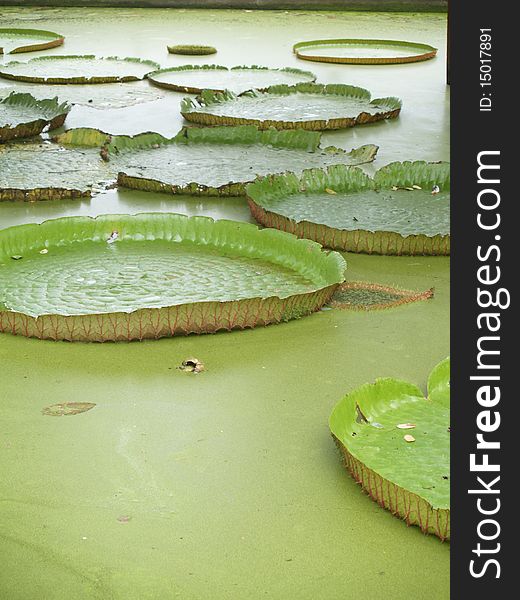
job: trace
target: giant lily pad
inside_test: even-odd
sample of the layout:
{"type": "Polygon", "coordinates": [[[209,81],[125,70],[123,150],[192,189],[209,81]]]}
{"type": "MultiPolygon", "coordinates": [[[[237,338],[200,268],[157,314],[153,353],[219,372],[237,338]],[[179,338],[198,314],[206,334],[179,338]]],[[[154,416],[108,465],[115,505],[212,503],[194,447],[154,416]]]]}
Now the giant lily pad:
{"type": "Polygon", "coordinates": [[[373,161],[378,149],[370,144],[348,152],[334,147],[319,148],[320,133],[299,131],[261,131],[252,126],[215,128],[192,128],[183,130],[171,140],[156,134],[142,134],[133,138],[125,136],[110,136],[97,130],[87,129],[70,130],[56,138],[61,143],[37,142],[5,145],[0,151],[0,200],[47,200],[84,196],[109,185],[118,178],[120,185],[143,190],[200,195],[243,195],[246,183],[251,182],[257,174],[266,174],[287,166],[299,172],[309,165],[349,164],[356,165],[373,161]],[[100,148],[105,148],[107,161],[100,160],[100,148]],[[25,169],[18,168],[22,161],[25,169]]]}
{"type": "Polygon", "coordinates": [[[339,83],[326,85],[306,83],[292,86],[271,86],[266,92],[248,91],[238,96],[228,91],[219,93],[207,90],[203,91],[199,99],[185,98],[181,104],[181,114],[188,120],[196,123],[210,125],[225,125],[254,124],[262,128],[292,129],[299,128],[315,130],[339,129],[397,117],[401,109],[401,101],[393,97],[372,99],[369,90],[339,83]]]}
{"type": "Polygon", "coordinates": [[[309,61],[351,64],[394,64],[415,62],[427,60],[436,56],[437,49],[427,44],[403,41],[370,39],[330,39],[326,40],[316,40],[296,43],[292,48],[298,58],[309,61]]]}
{"type": "Polygon", "coordinates": [[[62,45],[64,41],[64,37],[59,34],[49,31],[34,29],[24,29],[0,28],[0,54],[10,54],[44,50],[62,45]]]}
{"type": "Polygon", "coordinates": [[[368,145],[346,152],[335,147],[319,148],[320,134],[311,132],[295,131],[260,130],[253,126],[194,128],[184,129],[171,140],[154,133],[139,135],[133,138],[125,136],[109,137],[95,130],[71,130],[58,138],[62,143],[83,144],[100,146],[106,144],[110,167],[119,174],[118,181],[120,185],[137,189],[170,193],[187,193],[197,195],[222,195],[235,196],[244,194],[245,184],[254,180],[256,175],[276,172],[288,168],[300,172],[311,163],[322,166],[333,164],[357,165],[373,161],[378,150],[376,146],[368,145]]]}
{"type": "Polygon", "coordinates": [[[173,45],[167,46],[168,52],[172,54],[185,55],[209,55],[214,54],[218,51],[215,47],[207,45],[185,45],[173,45]]]}
{"type": "Polygon", "coordinates": [[[0,331],[32,337],[51,339],[93,341],[141,339],[251,327],[302,317],[318,309],[329,300],[337,286],[344,278],[345,262],[338,253],[324,253],[318,244],[274,230],[260,230],[251,224],[166,213],[134,215],[104,215],[95,219],[88,217],[62,218],[38,224],[16,226],[0,231],[0,331]]]}
{"type": "Polygon", "coordinates": [[[445,540],[450,538],[450,432],[449,358],[433,369],[428,382],[428,398],[424,397],[420,389],[409,383],[389,378],[377,380],[374,384],[365,385],[348,394],[335,408],[330,418],[330,430],[345,459],[346,465],[354,478],[370,496],[382,506],[403,519],[410,525],[417,525],[426,533],[432,533],[445,540]]]}
{"type": "MultiPolygon", "coordinates": [[[[150,85],[145,81],[138,81],[134,82],[98,84],[94,85],[86,84],[82,85],[54,84],[52,88],[52,94],[58,97],[62,101],[98,109],[105,109],[122,108],[148,102],[152,102],[165,97],[169,93],[164,90],[150,85]]],[[[0,97],[4,97],[13,91],[28,92],[36,98],[47,98],[50,90],[47,86],[36,83],[19,82],[13,83],[5,81],[5,85],[0,79],[0,97]]]]}
{"type": "Polygon", "coordinates": [[[447,255],[450,251],[449,202],[449,164],[418,162],[391,163],[379,170],[372,180],[359,169],[348,169],[340,165],[330,167],[326,170],[312,169],[305,171],[301,177],[291,174],[269,177],[249,185],[246,190],[251,211],[256,220],[267,227],[275,227],[318,242],[326,247],[359,253],[447,255]],[[433,185],[439,187],[439,193],[432,194],[433,185]]]}
{"type": "Polygon", "coordinates": [[[25,138],[38,135],[46,128],[51,130],[62,126],[70,109],[68,104],[58,102],[57,98],[51,99],[38,100],[29,94],[23,93],[12,93],[8,96],[0,100],[0,142],[20,138],[25,138]]]}
{"type": "Polygon", "coordinates": [[[187,65],[178,67],[163,69],[153,72],[148,75],[149,80],[157,86],[176,91],[191,93],[198,93],[205,89],[216,91],[230,90],[235,93],[240,93],[251,89],[264,90],[273,85],[292,85],[302,82],[314,82],[316,77],[313,73],[292,68],[274,69],[259,66],[245,67],[241,66],[230,68],[218,65],[187,65]]]}
{"type": "Polygon", "coordinates": [[[158,64],[152,61],[133,58],[105,57],[98,57],[93,55],[73,56],[55,56],[37,57],[26,62],[11,62],[0,66],[0,76],[9,79],[28,82],[52,84],[85,84],[121,82],[139,80],[145,78],[148,73],[159,68],[158,64]]]}
{"type": "Polygon", "coordinates": [[[107,163],[101,160],[98,149],[90,148],[71,148],[39,139],[38,141],[4,144],[0,146],[0,200],[22,200],[26,201],[45,200],[55,200],[91,196],[93,186],[100,188],[113,181],[116,175],[107,163]]]}

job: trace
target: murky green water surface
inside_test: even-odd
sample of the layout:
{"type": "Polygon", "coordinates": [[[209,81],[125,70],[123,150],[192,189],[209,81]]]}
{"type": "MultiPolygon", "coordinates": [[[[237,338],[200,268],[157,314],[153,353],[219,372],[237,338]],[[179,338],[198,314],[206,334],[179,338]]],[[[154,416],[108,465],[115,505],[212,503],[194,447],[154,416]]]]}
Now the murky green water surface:
{"type": "MultiPolygon", "coordinates": [[[[449,546],[404,525],[365,496],[344,469],[328,432],[327,419],[335,403],[350,389],[381,376],[401,377],[424,387],[430,368],[449,353],[449,259],[442,257],[384,257],[347,255],[349,278],[420,290],[435,286],[434,299],[385,311],[362,312],[331,310],[282,325],[240,332],[126,344],[78,344],[46,342],[0,335],[0,469],[0,552],[3,557],[0,597],[12,599],[231,600],[254,599],[348,600],[362,597],[368,600],[445,600],[449,594],[449,546]],[[40,412],[47,405],[72,401],[97,403],[89,412],[52,420],[40,412]],[[176,369],[190,355],[204,361],[207,371],[197,375],[176,369]]],[[[349,83],[370,89],[375,97],[397,95],[404,100],[400,119],[325,135],[325,143],[349,148],[372,142],[382,146],[371,171],[394,159],[448,160],[448,91],[445,85],[445,18],[441,15],[103,9],[2,9],[2,26],[38,27],[66,34],[65,46],[44,54],[90,54],[146,57],[168,66],[191,63],[250,64],[309,67],[290,53],[294,41],[332,37],[385,37],[430,43],[440,48],[439,57],[426,63],[373,67],[311,64],[320,81],[349,83]],[[220,50],[214,57],[182,57],[167,54],[166,44],[207,42],[220,50]]],[[[250,221],[244,199],[204,199],[112,190],[89,200],[0,205],[0,227],[66,215],[153,211],[171,211],[250,221]]],[[[182,94],[171,93],[163,100],[109,111],[76,105],[68,119],[68,127],[93,126],[115,133],[131,134],[151,130],[173,136],[183,123],[177,109],[182,94]]],[[[0,79],[0,89],[13,83],[0,79]]]]}

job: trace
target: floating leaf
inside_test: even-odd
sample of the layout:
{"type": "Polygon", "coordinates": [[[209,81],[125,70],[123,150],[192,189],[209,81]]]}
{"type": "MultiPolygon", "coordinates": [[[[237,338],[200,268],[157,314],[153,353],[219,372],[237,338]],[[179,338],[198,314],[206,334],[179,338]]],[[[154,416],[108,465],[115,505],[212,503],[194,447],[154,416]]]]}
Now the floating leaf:
{"type": "Polygon", "coordinates": [[[331,300],[329,306],[334,308],[358,310],[370,310],[390,308],[409,303],[431,299],[434,294],[433,288],[422,292],[416,292],[379,284],[364,282],[352,282],[346,281],[338,287],[331,300]]]}
{"type": "Polygon", "coordinates": [[[151,83],[162,88],[189,93],[200,93],[204,90],[221,91],[228,90],[239,93],[254,89],[264,90],[274,85],[292,85],[304,82],[314,82],[316,77],[313,73],[293,68],[285,68],[279,69],[257,66],[248,67],[240,66],[230,68],[219,65],[186,65],[182,66],[160,69],[147,75],[151,83]]]}
{"type": "Polygon", "coordinates": [[[168,213],[142,213],[138,215],[104,215],[97,217],[69,217],[0,230],[0,262],[5,262],[15,251],[27,257],[21,263],[9,262],[2,270],[2,299],[9,312],[0,311],[0,330],[33,337],[85,341],[128,340],[246,328],[300,318],[316,311],[329,300],[337,285],[344,280],[345,261],[338,253],[324,253],[319,245],[275,230],[260,230],[253,224],[168,213]],[[51,251],[44,261],[34,251],[45,243],[51,251]],[[116,230],[120,235],[116,250],[106,242],[116,230]]]}
{"type": "Polygon", "coordinates": [[[82,402],[67,402],[65,403],[60,403],[51,405],[46,407],[42,409],[42,414],[49,416],[64,416],[80,414],[89,410],[96,406],[96,403],[82,402]]]}
{"type": "Polygon", "coordinates": [[[264,226],[283,230],[316,241],[326,247],[351,252],[393,255],[447,255],[450,250],[450,222],[449,163],[414,162],[392,163],[382,168],[371,178],[360,169],[336,165],[323,169],[307,169],[300,175],[289,173],[261,178],[247,186],[246,193],[252,216],[264,226]],[[444,192],[434,199],[426,190],[402,189],[410,186],[411,181],[420,181],[427,188],[433,181],[442,179],[444,192]],[[337,193],[331,196],[327,191],[328,187],[337,193]],[[301,186],[306,188],[305,194],[300,192],[301,186]],[[398,191],[390,191],[397,186],[398,191]]]}
{"type": "Polygon", "coordinates": [[[397,428],[406,430],[409,429],[413,429],[417,426],[415,424],[409,423],[404,423],[396,425],[397,428]]]}
{"type": "Polygon", "coordinates": [[[0,28],[0,54],[11,54],[44,50],[62,45],[64,41],[64,37],[59,34],[45,30],[33,29],[5,28],[0,28]]]}
{"type": "Polygon", "coordinates": [[[298,58],[309,61],[350,64],[394,64],[415,62],[427,60],[436,56],[437,48],[427,44],[397,40],[363,39],[322,39],[295,43],[292,50],[298,58]]]}
{"type": "Polygon", "coordinates": [[[168,52],[172,54],[187,55],[208,55],[216,53],[217,49],[212,46],[204,45],[170,45],[172,46],[167,46],[168,52]]]}
{"type": "Polygon", "coordinates": [[[352,475],[375,501],[410,524],[417,525],[425,532],[432,533],[443,539],[450,539],[450,486],[447,477],[450,461],[450,435],[446,430],[450,417],[450,405],[448,380],[450,363],[447,358],[434,368],[428,380],[428,399],[416,385],[390,378],[378,379],[375,383],[361,386],[344,397],[334,409],[329,422],[332,434],[345,459],[346,465],[352,475]],[[421,423],[421,441],[412,448],[406,446],[415,441],[414,436],[407,434],[403,437],[402,432],[395,427],[395,423],[416,423],[421,423]],[[384,432],[368,425],[375,418],[385,427],[384,432]],[[361,412],[365,420],[358,418],[361,412]]]}
{"type": "Polygon", "coordinates": [[[181,114],[189,121],[206,125],[221,125],[254,124],[261,128],[291,129],[300,128],[316,131],[334,129],[340,129],[397,117],[401,109],[401,101],[394,97],[372,99],[369,90],[349,85],[304,83],[291,86],[284,85],[272,86],[264,92],[253,90],[236,95],[230,91],[220,92],[204,90],[198,99],[185,98],[181,104],[181,114]]]}

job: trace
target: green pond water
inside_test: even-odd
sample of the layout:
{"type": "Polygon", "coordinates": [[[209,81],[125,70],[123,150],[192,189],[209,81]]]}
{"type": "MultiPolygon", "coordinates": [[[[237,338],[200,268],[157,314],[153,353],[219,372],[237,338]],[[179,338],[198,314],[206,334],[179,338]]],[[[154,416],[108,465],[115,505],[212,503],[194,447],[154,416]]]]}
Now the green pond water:
{"type": "MultiPolygon", "coordinates": [[[[420,290],[435,287],[434,299],[385,311],[326,310],[297,321],[255,330],[124,344],[57,343],[0,335],[0,502],[1,597],[12,599],[79,600],[234,599],[371,600],[443,600],[449,596],[449,545],[404,524],[364,495],[344,468],[328,431],[328,414],[347,391],[383,375],[401,378],[425,387],[430,369],[449,353],[449,259],[444,257],[382,257],[346,254],[349,278],[420,290]],[[89,412],[59,418],[42,415],[44,406],[71,401],[97,403],[89,412]],[[185,373],[177,368],[189,356],[203,361],[207,370],[200,374],[185,373]]],[[[292,45],[299,40],[332,37],[384,37],[430,43],[440,49],[438,58],[422,63],[384,67],[311,64],[320,82],[349,83],[370,89],[374,97],[397,95],[404,101],[399,119],[324,135],[324,143],[350,148],[373,142],[382,147],[369,173],[395,159],[449,160],[449,92],[445,84],[445,16],[439,15],[218,11],[2,8],[2,27],[38,27],[64,33],[65,45],[41,55],[91,53],[149,58],[165,67],[190,63],[245,64],[310,68],[291,54],[292,45]],[[220,50],[214,57],[181,57],[167,54],[166,44],[208,42],[220,50]]],[[[89,200],[0,204],[0,227],[67,215],[167,211],[252,221],[244,198],[210,199],[110,190],[89,200]]],[[[67,119],[67,127],[94,126],[113,133],[132,134],[152,130],[171,136],[184,124],[177,110],[182,94],[171,93],[159,101],[109,111],[76,105],[67,119]]],[[[0,78],[0,92],[14,83],[0,78]]]]}

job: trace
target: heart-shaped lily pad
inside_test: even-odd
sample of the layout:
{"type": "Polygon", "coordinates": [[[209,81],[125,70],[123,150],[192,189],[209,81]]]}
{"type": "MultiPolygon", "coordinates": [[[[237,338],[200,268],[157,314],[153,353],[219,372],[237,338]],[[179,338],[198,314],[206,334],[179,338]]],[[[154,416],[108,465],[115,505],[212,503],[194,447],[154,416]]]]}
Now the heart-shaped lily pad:
{"type": "Polygon", "coordinates": [[[397,117],[401,109],[401,101],[393,97],[372,99],[369,91],[362,88],[340,84],[325,85],[309,83],[303,83],[292,86],[281,85],[268,88],[265,92],[253,91],[246,92],[238,96],[228,91],[217,93],[205,89],[197,100],[185,98],[181,105],[181,112],[186,119],[199,124],[218,125],[256,124],[261,128],[293,129],[298,128],[313,130],[340,129],[397,117]]]}
{"type": "Polygon", "coordinates": [[[309,61],[351,64],[394,64],[415,62],[427,60],[436,56],[437,49],[427,44],[403,41],[371,39],[324,39],[297,43],[292,48],[298,58],[309,61]]]}
{"type": "Polygon", "coordinates": [[[230,90],[235,93],[240,93],[251,89],[264,90],[273,85],[292,85],[302,82],[314,82],[316,77],[313,73],[299,69],[289,68],[276,69],[257,66],[246,67],[240,66],[230,68],[218,65],[186,65],[178,67],[163,69],[150,73],[147,78],[155,85],[168,89],[189,93],[200,93],[204,89],[216,91],[230,90]]]}
{"type": "Polygon", "coordinates": [[[59,34],[44,30],[32,29],[0,28],[0,54],[11,54],[43,50],[55,47],[64,43],[64,37],[59,34]]]}
{"type": "Polygon", "coordinates": [[[359,169],[346,168],[340,165],[330,167],[326,170],[312,169],[305,171],[301,177],[290,173],[267,177],[247,186],[246,192],[253,217],[263,225],[280,229],[314,240],[327,247],[359,253],[445,255],[450,253],[450,176],[449,163],[417,162],[392,163],[380,169],[372,179],[359,169]]]}
{"type": "Polygon", "coordinates": [[[151,213],[136,215],[104,215],[95,219],[88,217],[70,217],[0,230],[0,331],[33,337],[82,341],[130,340],[251,327],[302,317],[315,311],[328,301],[339,283],[344,280],[345,261],[338,253],[324,253],[318,244],[274,230],[260,230],[252,224],[167,213],[151,213]],[[21,255],[23,260],[13,261],[10,256],[21,255]]]}
{"type": "Polygon", "coordinates": [[[9,79],[28,82],[54,84],[85,84],[133,81],[144,79],[148,73],[159,68],[158,64],[152,61],[135,58],[105,57],[98,57],[94,55],[55,55],[35,58],[25,62],[12,62],[0,66],[0,76],[9,79]]]}
{"type": "Polygon", "coordinates": [[[412,525],[417,525],[426,533],[432,533],[445,540],[450,538],[450,431],[449,359],[445,359],[433,370],[428,381],[428,398],[424,397],[419,388],[406,382],[388,378],[361,387],[348,394],[335,408],[330,418],[330,430],[345,459],[347,468],[368,494],[382,506],[412,525]]]}
{"type": "Polygon", "coordinates": [[[57,98],[51,99],[38,100],[29,94],[12,92],[9,96],[0,100],[0,142],[4,142],[12,139],[32,137],[38,135],[46,128],[51,130],[62,126],[71,107],[66,103],[59,103],[57,98]]]}

